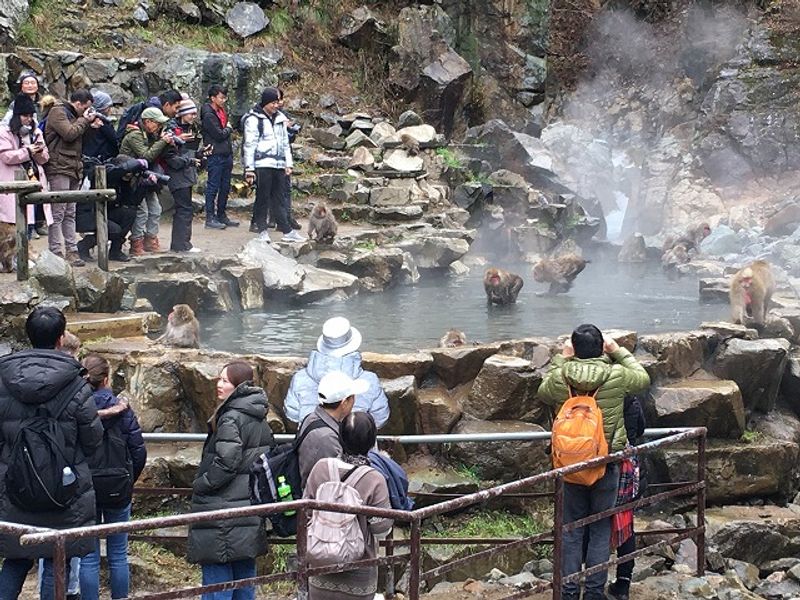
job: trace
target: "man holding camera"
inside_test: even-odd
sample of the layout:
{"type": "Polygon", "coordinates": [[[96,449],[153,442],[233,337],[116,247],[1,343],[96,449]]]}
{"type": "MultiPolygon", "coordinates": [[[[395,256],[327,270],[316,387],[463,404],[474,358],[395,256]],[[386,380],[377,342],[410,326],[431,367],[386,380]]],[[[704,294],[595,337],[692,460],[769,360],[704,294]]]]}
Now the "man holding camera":
{"type": "MultiPolygon", "coordinates": [[[[176,143],[175,134],[169,131],[162,131],[163,127],[169,120],[159,108],[149,107],[144,109],[137,125],[129,125],[128,130],[120,146],[120,154],[147,160],[150,169],[156,168],[156,162],[173,150],[176,143]]],[[[140,256],[148,252],[161,252],[158,236],[161,207],[156,188],[147,192],[138,208],[136,218],[131,231],[131,255],[140,256]]],[[[169,180],[166,176],[158,177],[161,183],[169,180]]]]}
{"type": "MultiPolygon", "coordinates": [[[[650,384],[649,374],[628,350],[619,346],[612,338],[604,336],[595,325],[585,324],[576,328],[564,345],[562,353],[553,357],[550,368],[538,390],[538,396],[543,402],[553,405],[557,413],[564,401],[573,396],[593,395],[602,414],[603,429],[610,454],[619,451],[626,447],[627,437],[623,415],[625,395],[645,390],[650,384]]],[[[565,533],[562,560],[562,575],[566,577],[579,571],[583,562],[587,569],[607,561],[610,555],[611,521],[609,517],[565,533]]],[[[606,465],[604,476],[591,486],[564,483],[564,523],[569,523],[612,508],[615,504],[619,477],[619,462],[606,465]]],[[[586,577],[583,600],[605,600],[606,570],[586,577]]],[[[574,582],[563,585],[562,598],[566,600],[578,600],[580,596],[580,585],[574,582]]]]}
{"type": "MultiPolygon", "coordinates": [[[[93,97],[87,89],[78,89],[71,93],[69,102],[57,101],[48,114],[45,129],[45,141],[50,154],[50,159],[44,166],[51,191],[75,190],[79,189],[83,174],[82,150],[83,144],[83,137],[88,128],[100,128],[103,122],[92,107],[93,97]]],[[[76,203],[57,203],[52,205],[53,222],[48,229],[48,245],[51,252],[65,258],[74,266],[82,266],[86,263],[78,255],[76,227],[76,203]]]]}

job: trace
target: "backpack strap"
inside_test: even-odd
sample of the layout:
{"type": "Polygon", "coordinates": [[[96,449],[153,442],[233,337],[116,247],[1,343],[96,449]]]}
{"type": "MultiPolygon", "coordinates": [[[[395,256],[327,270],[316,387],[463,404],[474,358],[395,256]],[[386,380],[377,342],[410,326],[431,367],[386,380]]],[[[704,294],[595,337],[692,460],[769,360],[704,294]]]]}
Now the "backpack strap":
{"type": "Polygon", "coordinates": [[[367,465],[356,465],[351,469],[341,478],[341,482],[345,482],[348,478],[360,469],[361,471],[348,485],[354,487],[369,471],[370,467],[367,465]]]}
{"type": "MultiPolygon", "coordinates": [[[[318,418],[318,420],[311,423],[305,429],[300,437],[295,439],[294,448],[297,451],[309,433],[314,430],[319,429],[323,427],[327,427],[336,433],[338,438],[338,432],[321,418],[318,418]]],[[[304,418],[300,425],[299,429],[303,429],[305,423],[313,414],[313,412],[304,418]]]]}
{"type": "Polygon", "coordinates": [[[589,395],[591,398],[596,399],[596,396],[602,386],[602,385],[594,390],[595,391],[590,394],[575,394],[575,393],[572,387],[568,384],[567,385],[569,396],[570,397],[574,397],[577,395],[589,395]]]}

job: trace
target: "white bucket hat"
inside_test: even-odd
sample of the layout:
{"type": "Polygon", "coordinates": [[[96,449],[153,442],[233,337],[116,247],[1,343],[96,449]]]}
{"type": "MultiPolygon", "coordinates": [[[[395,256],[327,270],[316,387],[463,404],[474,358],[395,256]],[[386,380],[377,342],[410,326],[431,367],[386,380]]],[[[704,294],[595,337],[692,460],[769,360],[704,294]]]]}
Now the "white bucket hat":
{"type": "Polygon", "coordinates": [[[362,341],[362,335],[356,328],[351,326],[349,320],[343,317],[334,317],[329,319],[323,324],[322,333],[317,342],[317,349],[320,353],[336,357],[341,357],[345,355],[358,350],[362,341]]]}

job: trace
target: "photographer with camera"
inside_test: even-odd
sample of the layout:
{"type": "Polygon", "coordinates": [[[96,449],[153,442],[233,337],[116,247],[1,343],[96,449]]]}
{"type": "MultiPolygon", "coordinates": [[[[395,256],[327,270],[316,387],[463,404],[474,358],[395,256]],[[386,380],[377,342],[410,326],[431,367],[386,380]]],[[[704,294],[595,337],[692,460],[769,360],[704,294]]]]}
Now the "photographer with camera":
{"type": "MultiPolygon", "coordinates": [[[[56,101],[48,114],[44,134],[45,141],[50,154],[50,160],[44,165],[51,191],[76,190],[80,188],[83,176],[83,166],[82,155],[84,135],[89,128],[99,129],[103,123],[92,106],[94,98],[87,89],[78,89],[71,93],[69,102],[56,101]]],[[[48,228],[48,244],[50,251],[66,259],[73,266],[81,266],[85,264],[78,254],[75,224],[76,203],[59,204],[52,205],[53,222],[48,228]]]]}
{"type": "MultiPolygon", "coordinates": [[[[25,94],[20,94],[15,99],[10,120],[7,125],[0,124],[0,181],[11,181],[15,179],[14,172],[20,168],[24,169],[29,180],[39,181],[43,185],[43,190],[47,190],[47,182],[44,171],[40,166],[48,162],[49,156],[41,131],[36,128],[34,118],[35,106],[32,100],[25,94]]],[[[16,195],[3,193],[0,197],[0,272],[11,272],[16,245],[15,234],[16,210],[16,195]]],[[[48,223],[52,222],[50,204],[45,204],[44,213],[48,223]]],[[[34,214],[34,206],[27,206],[28,222],[33,222],[34,214]]]]}
{"type": "Polygon", "coordinates": [[[93,87],[91,91],[94,100],[93,107],[102,123],[100,127],[87,132],[83,146],[83,155],[101,161],[105,161],[117,155],[119,148],[114,127],[109,115],[113,105],[110,95],[93,87]]]}
{"type": "MultiPolygon", "coordinates": [[[[159,108],[149,107],[144,109],[137,125],[128,125],[128,131],[120,146],[120,154],[147,160],[150,170],[155,171],[159,169],[157,162],[175,150],[175,134],[162,128],[169,120],[159,108]]],[[[140,256],[148,252],[161,252],[158,236],[161,206],[156,187],[146,193],[137,210],[137,214],[131,232],[131,255],[140,256]]]]}
{"type": "Polygon", "coordinates": [[[193,208],[192,203],[192,187],[197,183],[197,173],[204,160],[205,152],[211,149],[201,147],[200,132],[196,122],[198,111],[195,103],[190,99],[184,99],[179,107],[176,115],[177,123],[171,132],[181,141],[176,147],[176,151],[166,156],[167,172],[170,177],[169,187],[174,200],[174,214],[170,250],[180,252],[200,252],[191,245],[193,208]]]}

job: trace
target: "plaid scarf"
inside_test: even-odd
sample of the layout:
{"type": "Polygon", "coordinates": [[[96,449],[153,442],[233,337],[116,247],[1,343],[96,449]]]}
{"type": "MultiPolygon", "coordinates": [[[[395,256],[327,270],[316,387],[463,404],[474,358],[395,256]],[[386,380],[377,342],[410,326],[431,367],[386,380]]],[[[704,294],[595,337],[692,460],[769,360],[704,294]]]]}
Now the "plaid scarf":
{"type": "MultiPolygon", "coordinates": [[[[616,502],[616,507],[632,501],[638,493],[639,481],[639,466],[637,456],[621,461],[620,477],[616,502]]],[[[612,517],[612,527],[611,546],[614,550],[627,540],[633,533],[633,510],[627,510],[620,513],[615,513],[612,517]]]]}

